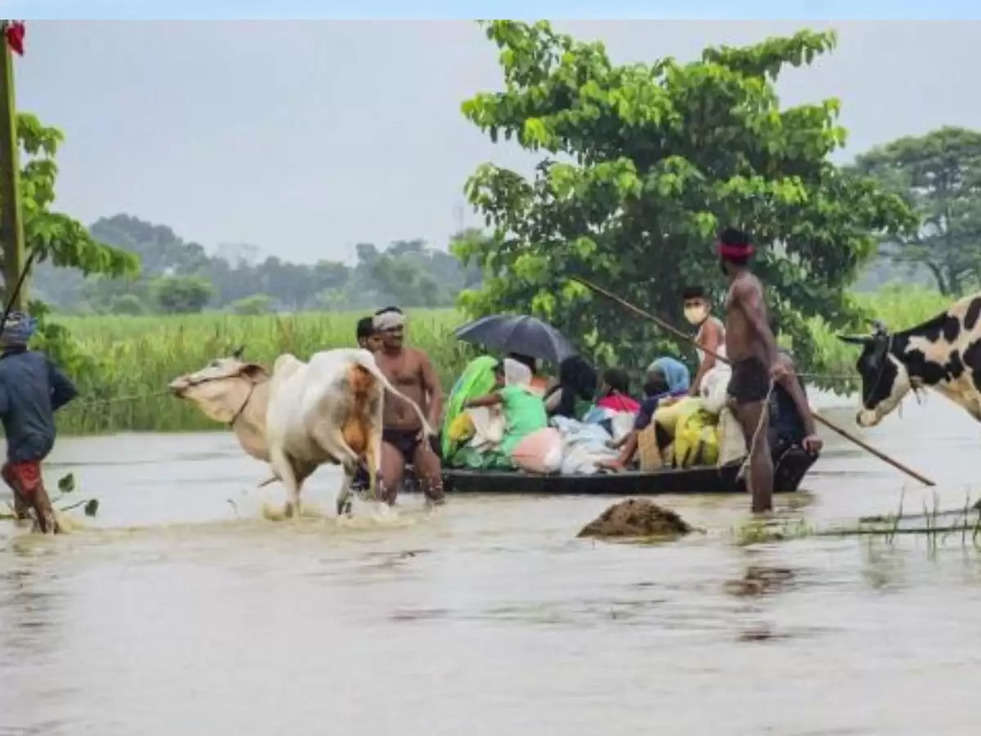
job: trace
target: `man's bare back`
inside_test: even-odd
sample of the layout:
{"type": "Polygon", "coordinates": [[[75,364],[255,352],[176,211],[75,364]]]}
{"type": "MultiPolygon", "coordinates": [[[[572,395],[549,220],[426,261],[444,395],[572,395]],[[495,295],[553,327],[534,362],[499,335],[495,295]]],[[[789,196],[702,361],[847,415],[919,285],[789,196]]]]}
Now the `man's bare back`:
{"type": "Polygon", "coordinates": [[[729,228],[721,233],[718,247],[722,270],[731,282],[726,299],[726,322],[725,337],[727,354],[733,365],[728,391],[733,410],[741,426],[750,456],[749,486],[752,493],[752,508],[755,513],[772,509],[773,469],[767,438],[768,415],[765,404],[773,389],[773,382],[781,377],[775,340],[770,328],[761,282],[747,270],[753,248],[746,233],[729,228]]]}
{"type": "Polygon", "coordinates": [[[727,293],[725,306],[726,310],[725,337],[727,355],[734,362],[756,357],[768,368],[772,365],[776,358],[771,352],[767,344],[767,336],[772,343],[772,334],[763,335],[758,328],[760,322],[768,327],[765,332],[769,333],[767,308],[763,297],[763,287],[758,278],[748,271],[743,271],[734,277],[727,293]]]}

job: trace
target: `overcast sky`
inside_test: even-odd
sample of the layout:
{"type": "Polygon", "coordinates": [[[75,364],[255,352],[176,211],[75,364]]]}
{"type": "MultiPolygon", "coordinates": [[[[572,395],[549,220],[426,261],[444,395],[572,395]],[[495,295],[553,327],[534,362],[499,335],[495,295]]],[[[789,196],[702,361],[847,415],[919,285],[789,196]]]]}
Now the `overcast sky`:
{"type": "MultiPolygon", "coordinates": [[[[180,236],[212,248],[220,242],[247,242],[291,260],[351,259],[355,243],[422,237],[443,248],[456,226],[464,181],[479,163],[490,160],[527,171],[531,159],[511,145],[494,145],[460,115],[460,102],[477,91],[498,89],[501,81],[494,48],[474,23],[461,21],[85,22],[29,21],[27,49],[17,68],[18,106],[65,130],[67,140],[59,154],[58,206],[86,223],[121,211],[171,226],[180,236]]],[[[784,104],[838,97],[843,103],[841,122],[851,131],[846,157],[901,135],[922,133],[945,124],[981,128],[981,96],[973,79],[981,65],[981,22],[844,21],[832,24],[839,32],[839,48],[809,69],[788,71],[778,87],[784,104]]],[[[665,55],[693,59],[705,45],[746,43],[800,28],[804,22],[665,21],[584,21],[555,23],[558,29],[605,42],[614,61],[647,61],[665,55]]],[[[464,224],[478,223],[466,207],[464,224]]]]}

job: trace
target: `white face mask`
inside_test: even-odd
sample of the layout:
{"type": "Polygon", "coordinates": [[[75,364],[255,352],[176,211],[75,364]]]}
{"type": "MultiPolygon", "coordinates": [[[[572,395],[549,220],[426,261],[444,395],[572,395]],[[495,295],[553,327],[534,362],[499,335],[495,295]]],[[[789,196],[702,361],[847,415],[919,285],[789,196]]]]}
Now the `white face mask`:
{"type": "Polygon", "coordinates": [[[689,306],[684,308],[684,316],[689,323],[693,325],[699,325],[707,319],[708,315],[708,307],[705,305],[698,305],[696,306],[689,306]]]}

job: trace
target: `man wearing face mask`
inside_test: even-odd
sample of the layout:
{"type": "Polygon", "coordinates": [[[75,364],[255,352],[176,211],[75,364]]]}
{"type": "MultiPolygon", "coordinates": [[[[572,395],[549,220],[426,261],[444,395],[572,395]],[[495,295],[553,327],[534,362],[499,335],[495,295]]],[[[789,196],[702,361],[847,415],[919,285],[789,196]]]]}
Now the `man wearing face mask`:
{"type": "Polygon", "coordinates": [[[721,320],[711,314],[711,301],[702,286],[693,286],[685,289],[682,295],[684,303],[684,316],[689,323],[698,328],[695,340],[699,364],[689,392],[693,396],[699,395],[703,378],[716,364],[714,353],[725,356],[725,327],[721,320]]]}

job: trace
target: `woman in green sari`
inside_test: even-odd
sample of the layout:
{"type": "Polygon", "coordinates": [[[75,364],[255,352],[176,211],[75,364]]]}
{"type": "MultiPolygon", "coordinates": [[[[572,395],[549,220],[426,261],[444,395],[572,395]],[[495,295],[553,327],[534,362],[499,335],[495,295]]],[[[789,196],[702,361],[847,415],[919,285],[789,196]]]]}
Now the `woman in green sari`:
{"type": "Polygon", "coordinates": [[[464,408],[486,407],[501,404],[507,423],[507,428],[499,446],[491,454],[495,456],[495,467],[512,467],[511,454],[515,447],[528,435],[547,426],[547,419],[543,401],[531,388],[532,373],[523,363],[506,358],[496,374],[498,390],[481,397],[469,400],[464,403],[464,408]]]}
{"type": "Polygon", "coordinates": [[[493,390],[496,384],[495,371],[497,360],[490,356],[481,356],[469,362],[451,390],[446,406],[441,435],[441,446],[443,459],[449,463],[455,452],[459,449],[459,445],[451,436],[450,429],[454,422],[464,411],[464,404],[467,400],[482,396],[493,390]]]}

